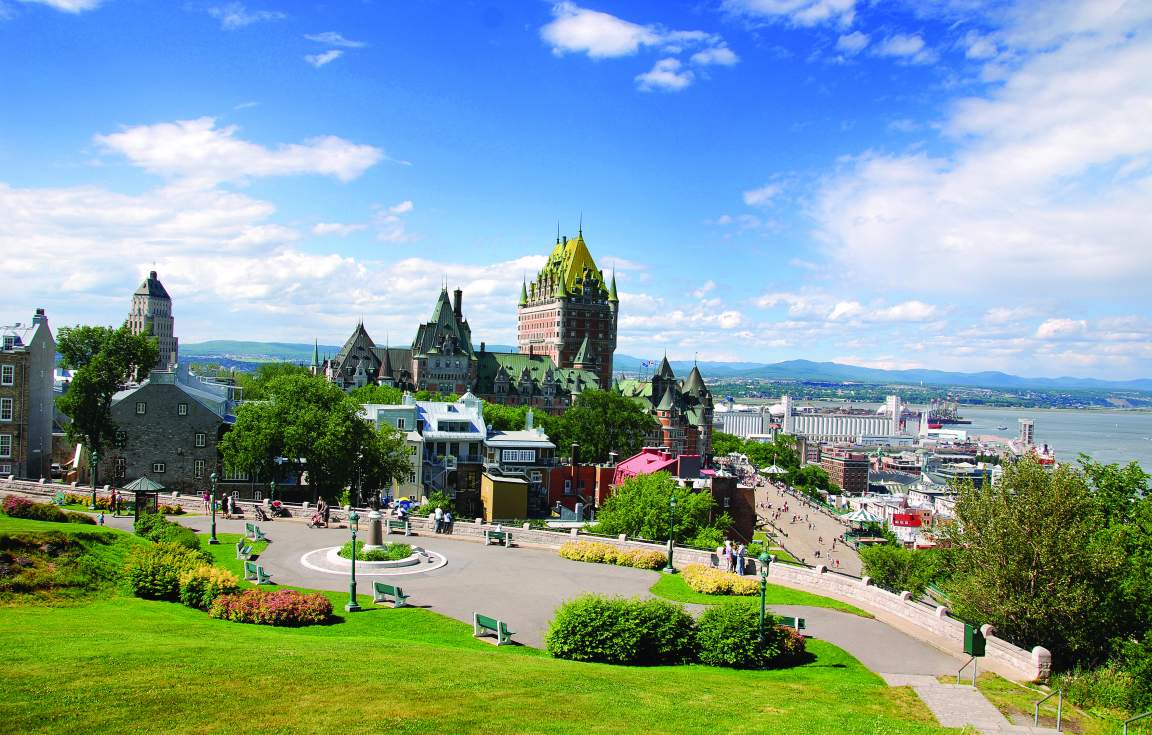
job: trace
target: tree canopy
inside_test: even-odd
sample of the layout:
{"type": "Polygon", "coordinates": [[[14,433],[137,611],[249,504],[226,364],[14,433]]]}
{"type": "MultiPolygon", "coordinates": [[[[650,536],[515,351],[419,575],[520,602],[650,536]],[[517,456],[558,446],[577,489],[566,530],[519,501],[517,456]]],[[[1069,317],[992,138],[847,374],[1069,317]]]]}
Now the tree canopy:
{"type": "Polygon", "coordinates": [[[333,497],[342,488],[360,481],[364,489],[385,488],[393,479],[407,475],[411,466],[403,436],[389,427],[376,428],[360,416],[360,403],[324,378],[306,373],[289,372],[272,379],[264,386],[266,400],[245,402],[237,410],[235,424],[219,443],[225,466],[254,470],[271,477],[276,456],[303,460],[309,482],[317,496],[333,497]]]}
{"type": "Polygon", "coordinates": [[[675,528],[673,537],[678,542],[711,549],[723,543],[726,532],[732,525],[732,519],[726,511],[718,513],[710,492],[697,492],[679,485],[666,471],[646,475],[640,475],[628,479],[615,489],[597,512],[596,531],[611,534],[627,534],[633,537],[659,541],[668,538],[673,518],[669,500],[675,498],[675,528]]]}
{"type": "Polygon", "coordinates": [[[521,430],[525,428],[528,406],[514,406],[485,402],[483,408],[485,422],[496,431],[508,431],[521,430]]]}
{"type": "Polygon", "coordinates": [[[395,405],[402,403],[403,398],[403,392],[400,388],[372,385],[366,385],[352,390],[349,395],[359,404],[372,404],[395,405]]]}
{"type": "Polygon", "coordinates": [[[57,399],[57,407],[71,419],[66,431],[71,442],[81,443],[97,453],[115,437],[116,426],[111,417],[111,398],[138,372],[150,370],[158,359],[157,340],[143,335],[133,335],[127,325],[117,328],[79,325],[60,329],[57,336],[57,350],[61,356],[61,366],[73,370],[73,377],[67,391],[57,399]]]}
{"type": "Polygon", "coordinates": [[[572,443],[580,444],[580,462],[603,463],[608,461],[610,452],[615,451],[623,458],[637,453],[644,445],[646,437],[660,425],[634,401],[613,391],[589,390],[577,395],[572,406],[559,416],[545,419],[545,428],[550,438],[556,444],[558,455],[567,456],[572,443]]]}

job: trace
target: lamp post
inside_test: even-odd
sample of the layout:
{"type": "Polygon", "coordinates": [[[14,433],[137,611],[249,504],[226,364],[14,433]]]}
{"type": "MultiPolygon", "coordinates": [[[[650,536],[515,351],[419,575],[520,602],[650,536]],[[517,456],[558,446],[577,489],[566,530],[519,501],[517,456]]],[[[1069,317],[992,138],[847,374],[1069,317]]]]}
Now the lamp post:
{"type": "Polygon", "coordinates": [[[349,588],[349,601],[345,606],[346,612],[354,612],[362,610],[357,601],[356,564],[356,553],[357,547],[356,543],[359,517],[354,509],[349,513],[348,520],[352,538],[351,573],[349,588]]]}
{"type": "Polygon", "coordinates": [[[769,566],[773,558],[765,550],[757,557],[760,564],[760,605],[759,628],[759,640],[763,642],[764,634],[766,588],[769,571],[769,566]]]}
{"type": "Polygon", "coordinates": [[[269,499],[271,501],[275,499],[276,483],[274,479],[269,482],[269,488],[270,492],[269,499]]]}
{"type": "Polygon", "coordinates": [[[211,545],[219,544],[216,534],[216,501],[217,475],[214,471],[210,476],[211,496],[210,502],[211,518],[211,534],[208,543],[211,545]]]}
{"type": "Polygon", "coordinates": [[[675,511],[676,503],[675,496],[671,495],[669,500],[670,516],[670,523],[668,547],[668,558],[666,567],[663,571],[670,574],[678,573],[673,564],[674,534],[675,522],[675,511]]]}
{"type": "Polygon", "coordinates": [[[99,459],[98,451],[94,450],[90,454],[91,493],[90,506],[90,510],[96,510],[96,505],[97,501],[96,492],[97,475],[99,459]]]}

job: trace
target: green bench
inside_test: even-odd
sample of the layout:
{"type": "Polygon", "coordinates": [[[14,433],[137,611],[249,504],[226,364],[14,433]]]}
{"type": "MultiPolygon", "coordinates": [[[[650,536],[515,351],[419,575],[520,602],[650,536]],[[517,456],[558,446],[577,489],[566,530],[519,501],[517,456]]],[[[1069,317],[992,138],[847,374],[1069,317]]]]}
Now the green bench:
{"type": "Polygon", "coordinates": [[[377,604],[388,602],[392,602],[393,606],[397,608],[406,606],[406,599],[410,596],[403,593],[401,587],[377,581],[373,583],[373,589],[374,593],[373,602],[377,604]]]}
{"type": "Polygon", "coordinates": [[[256,524],[251,522],[245,522],[245,537],[250,538],[254,541],[266,541],[269,539],[256,524]]]}
{"type": "Polygon", "coordinates": [[[515,633],[509,629],[506,623],[497,619],[474,612],[474,637],[482,637],[490,634],[495,636],[497,641],[497,645],[513,645],[511,638],[515,633]]]}
{"type": "Polygon", "coordinates": [[[394,519],[390,518],[385,520],[385,531],[388,535],[394,532],[403,532],[403,535],[408,536],[412,536],[410,524],[407,520],[394,519]]]}
{"type": "Polygon", "coordinates": [[[494,542],[500,544],[510,549],[512,542],[512,534],[507,531],[498,531],[486,529],[484,533],[484,544],[488,545],[494,542]]]}
{"type": "Polygon", "coordinates": [[[252,561],[244,561],[244,579],[251,581],[255,581],[257,585],[272,584],[271,579],[262,566],[252,561]]]}
{"type": "Polygon", "coordinates": [[[806,630],[806,620],[803,618],[788,616],[776,616],[779,625],[795,629],[798,633],[801,631],[806,630]]]}
{"type": "Polygon", "coordinates": [[[239,560],[250,561],[252,556],[252,549],[251,545],[246,545],[243,540],[236,542],[236,558],[239,560]]]}
{"type": "Polygon", "coordinates": [[[52,501],[56,506],[61,506],[66,504],[66,497],[64,491],[58,491],[54,496],[52,501]]]}

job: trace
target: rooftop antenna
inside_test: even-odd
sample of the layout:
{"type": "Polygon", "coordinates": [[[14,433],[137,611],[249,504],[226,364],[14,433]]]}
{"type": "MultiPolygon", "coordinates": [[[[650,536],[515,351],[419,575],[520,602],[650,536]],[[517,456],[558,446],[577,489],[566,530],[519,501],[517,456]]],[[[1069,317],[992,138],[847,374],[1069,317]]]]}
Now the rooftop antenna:
{"type": "Polygon", "coordinates": [[[582,238],[582,209],[579,215],[578,226],[578,236],[582,238]]]}
{"type": "Polygon", "coordinates": [[[558,219],[557,221],[557,228],[556,243],[560,243],[560,223],[558,219]]]}

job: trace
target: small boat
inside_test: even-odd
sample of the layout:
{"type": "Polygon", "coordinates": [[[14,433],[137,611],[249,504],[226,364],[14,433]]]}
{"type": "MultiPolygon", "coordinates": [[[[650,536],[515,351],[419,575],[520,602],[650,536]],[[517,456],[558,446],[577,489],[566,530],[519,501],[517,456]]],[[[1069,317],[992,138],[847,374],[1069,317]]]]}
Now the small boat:
{"type": "Polygon", "coordinates": [[[1001,425],[996,427],[997,429],[1002,431],[1007,430],[1008,427],[1004,425],[1001,425]]]}

